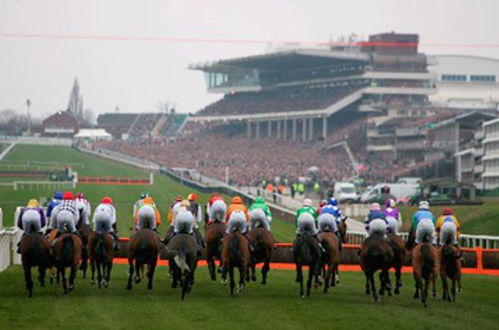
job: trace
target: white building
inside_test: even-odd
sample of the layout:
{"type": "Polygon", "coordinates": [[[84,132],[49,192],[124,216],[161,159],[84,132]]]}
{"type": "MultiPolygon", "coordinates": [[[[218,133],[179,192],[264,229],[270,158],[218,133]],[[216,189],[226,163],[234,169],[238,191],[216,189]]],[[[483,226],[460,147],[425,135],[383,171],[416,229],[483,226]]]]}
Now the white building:
{"type": "Polygon", "coordinates": [[[437,93],[430,95],[430,101],[435,104],[463,110],[497,110],[499,103],[499,59],[488,58],[476,56],[454,55],[434,55],[429,57],[429,71],[437,76],[437,93]]]}
{"type": "Polygon", "coordinates": [[[484,189],[489,190],[494,189],[499,187],[499,118],[488,121],[483,124],[484,138],[482,143],[484,147],[484,155],[482,159],[484,167],[484,171],[482,175],[484,189]]]}

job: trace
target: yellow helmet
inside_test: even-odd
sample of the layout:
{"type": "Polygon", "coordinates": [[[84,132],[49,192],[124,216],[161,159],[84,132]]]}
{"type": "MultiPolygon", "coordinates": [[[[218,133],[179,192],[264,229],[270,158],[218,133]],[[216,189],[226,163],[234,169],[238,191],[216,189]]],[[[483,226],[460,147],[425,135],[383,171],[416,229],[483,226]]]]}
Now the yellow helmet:
{"type": "Polygon", "coordinates": [[[39,204],[38,200],[34,199],[30,199],[28,202],[27,206],[30,207],[38,207],[39,205],[39,204]]]}

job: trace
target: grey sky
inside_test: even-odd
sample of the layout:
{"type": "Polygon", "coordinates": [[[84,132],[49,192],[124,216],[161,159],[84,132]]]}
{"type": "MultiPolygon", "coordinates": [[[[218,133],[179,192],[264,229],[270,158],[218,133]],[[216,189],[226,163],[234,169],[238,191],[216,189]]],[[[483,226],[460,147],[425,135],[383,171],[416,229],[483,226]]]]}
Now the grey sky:
{"type": "Polygon", "coordinates": [[[220,96],[206,93],[202,73],[186,70],[189,63],[260,53],[265,50],[265,44],[208,42],[114,40],[5,37],[6,34],[89,36],[130,36],[144,38],[181,38],[198,39],[327,41],[330,34],[334,37],[355,33],[359,35],[390,31],[419,33],[423,44],[429,45],[421,50],[430,53],[463,53],[499,57],[499,22],[496,17],[499,10],[498,0],[384,0],[300,1],[266,0],[238,1],[234,0],[192,1],[140,0],[44,0],[0,0],[0,109],[9,108],[24,110],[26,97],[31,97],[33,114],[40,116],[65,108],[73,79],[78,76],[86,107],[97,113],[113,111],[116,105],[124,112],[154,111],[159,100],[175,101],[179,112],[194,112],[220,96]],[[466,46],[447,48],[431,44],[492,45],[496,47],[482,48],[466,46]]]}

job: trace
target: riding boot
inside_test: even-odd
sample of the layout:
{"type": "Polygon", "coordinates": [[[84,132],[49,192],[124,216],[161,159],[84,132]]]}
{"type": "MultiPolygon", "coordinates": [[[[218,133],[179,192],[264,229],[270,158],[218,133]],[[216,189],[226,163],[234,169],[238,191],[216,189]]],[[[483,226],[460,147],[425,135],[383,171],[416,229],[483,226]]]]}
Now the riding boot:
{"type": "Polygon", "coordinates": [[[119,236],[118,238],[117,234],[113,231],[108,233],[113,237],[114,243],[114,250],[117,251],[120,249],[119,240],[119,236]]]}
{"type": "Polygon", "coordinates": [[[247,237],[247,233],[243,234],[243,236],[248,240],[248,244],[250,252],[252,253],[254,252],[254,248],[251,243],[248,236],[247,237]]]}
{"type": "Polygon", "coordinates": [[[314,236],[317,241],[319,247],[322,253],[325,253],[326,251],[322,245],[316,233],[314,236]]]}

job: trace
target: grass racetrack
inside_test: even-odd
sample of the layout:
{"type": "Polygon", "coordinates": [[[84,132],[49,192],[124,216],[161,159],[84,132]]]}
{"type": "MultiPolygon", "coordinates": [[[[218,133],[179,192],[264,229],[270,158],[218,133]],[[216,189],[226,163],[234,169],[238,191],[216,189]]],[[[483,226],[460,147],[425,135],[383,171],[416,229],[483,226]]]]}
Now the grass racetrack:
{"type": "Polygon", "coordinates": [[[12,267],[0,274],[0,317],[2,329],[34,328],[39,329],[51,328],[124,329],[156,328],[215,329],[327,329],[335,328],[364,329],[394,328],[392,329],[498,329],[497,312],[499,305],[499,277],[466,275],[463,278],[464,293],[458,296],[456,304],[441,301],[439,282],[437,299],[429,299],[429,307],[425,310],[420,301],[412,298],[413,290],[412,276],[404,275],[404,285],[400,296],[386,297],[376,303],[364,293],[364,276],[360,273],[342,272],[342,284],[325,294],[320,290],[312,290],[311,297],[304,300],[299,297],[298,284],[294,283],[295,271],[270,270],[267,287],[255,282],[248,284],[245,292],[231,297],[227,288],[209,280],[206,267],[197,268],[196,283],[191,293],[181,303],[179,289],[170,289],[170,281],[166,273],[166,267],[157,268],[153,290],[148,291],[144,282],[134,286],[131,292],[126,290],[126,266],[115,264],[109,288],[100,290],[78,275],[75,290],[64,297],[60,285],[48,284],[44,289],[35,284],[33,299],[27,298],[21,267],[12,267]]]}

